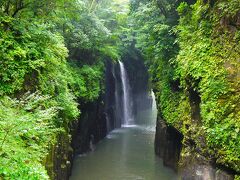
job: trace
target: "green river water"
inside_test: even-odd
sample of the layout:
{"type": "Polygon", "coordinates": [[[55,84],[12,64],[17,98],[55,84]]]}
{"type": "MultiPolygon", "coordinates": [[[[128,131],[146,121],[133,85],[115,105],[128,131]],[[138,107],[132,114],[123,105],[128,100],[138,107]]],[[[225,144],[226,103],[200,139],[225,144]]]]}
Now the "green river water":
{"type": "Polygon", "coordinates": [[[129,125],[113,131],[95,147],[95,150],[86,154],[79,155],[75,158],[72,173],[70,180],[173,180],[177,179],[176,173],[172,170],[164,166],[162,160],[154,154],[154,145],[155,125],[157,112],[155,104],[152,109],[145,110],[138,114],[138,116],[135,121],[137,125],[129,125]]]}

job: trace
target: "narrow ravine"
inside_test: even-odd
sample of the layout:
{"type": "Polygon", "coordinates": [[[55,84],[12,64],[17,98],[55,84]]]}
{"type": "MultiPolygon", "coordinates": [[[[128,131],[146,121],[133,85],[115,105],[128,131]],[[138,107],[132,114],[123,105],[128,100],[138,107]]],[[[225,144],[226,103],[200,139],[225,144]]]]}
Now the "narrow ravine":
{"type": "Polygon", "coordinates": [[[92,152],[79,155],[75,158],[73,166],[71,180],[148,180],[157,180],[161,179],[168,180],[178,179],[176,173],[172,170],[163,166],[162,160],[154,154],[154,146],[155,126],[157,115],[157,111],[154,93],[151,94],[152,101],[152,105],[140,111],[134,119],[129,119],[131,115],[130,103],[128,101],[130,97],[128,95],[129,88],[126,88],[127,84],[127,75],[124,68],[124,65],[120,63],[121,77],[123,87],[123,112],[122,117],[125,119],[122,122],[122,128],[115,129],[104,139],[94,147],[92,152]]]}
{"type": "Polygon", "coordinates": [[[192,180],[240,180],[240,0],[34,0],[0,0],[0,180],[156,180],[169,180],[173,179],[192,180]]]}

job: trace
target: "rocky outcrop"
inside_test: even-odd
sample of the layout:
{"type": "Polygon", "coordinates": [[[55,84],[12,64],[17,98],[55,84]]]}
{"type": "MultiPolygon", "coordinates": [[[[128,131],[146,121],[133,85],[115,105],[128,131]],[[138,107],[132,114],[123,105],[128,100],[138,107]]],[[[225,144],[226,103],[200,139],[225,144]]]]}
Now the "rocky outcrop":
{"type": "Polygon", "coordinates": [[[131,87],[131,91],[133,102],[133,112],[135,115],[142,110],[151,107],[152,101],[152,100],[149,95],[150,90],[149,87],[149,78],[148,71],[144,63],[143,57],[142,56],[140,52],[134,48],[130,49],[129,49],[127,53],[123,56],[122,60],[124,63],[128,73],[129,80],[131,87]]]}
{"type": "Polygon", "coordinates": [[[155,138],[155,153],[160,156],[163,160],[164,165],[173,168],[176,172],[178,168],[178,163],[182,146],[182,141],[183,137],[181,133],[177,131],[174,127],[170,126],[167,126],[165,122],[161,119],[158,119],[157,122],[155,138]]]}
{"type": "Polygon", "coordinates": [[[103,98],[101,96],[99,99],[93,102],[85,103],[80,103],[81,114],[80,119],[73,122],[65,130],[69,132],[60,133],[56,140],[56,144],[52,145],[44,163],[47,170],[50,178],[56,180],[67,180],[71,173],[72,162],[75,155],[86,152],[92,150],[94,144],[95,144],[105,137],[107,133],[106,120],[106,116],[104,110],[103,98]]]}
{"type": "Polygon", "coordinates": [[[233,172],[230,171],[225,169],[218,168],[203,156],[200,155],[195,152],[191,152],[182,156],[179,165],[179,171],[181,178],[181,179],[186,180],[233,180],[234,178],[233,172]]]}
{"type": "Polygon", "coordinates": [[[69,178],[71,171],[71,163],[73,156],[73,150],[71,146],[70,145],[71,141],[69,135],[66,133],[63,134],[59,134],[56,141],[56,144],[52,145],[49,152],[47,157],[45,161],[45,166],[47,171],[50,178],[50,179],[59,180],[64,180],[69,178]]]}
{"type": "Polygon", "coordinates": [[[83,153],[92,150],[91,144],[95,144],[105,137],[107,133],[106,120],[106,115],[104,111],[104,105],[102,99],[104,98],[100,97],[97,101],[86,103],[81,103],[81,107],[80,108],[82,113],[81,116],[80,120],[75,122],[72,126],[72,147],[74,151],[74,155],[83,153]]]}
{"type": "MultiPolygon", "coordinates": [[[[172,126],[168,126],[162,118],[158,118],[157,122],[155,138],[155,152],[158,156],[162,158],[164,165],[169,167],[173,169],[179,173],[180,179],[185,180],[233,180],[235,172],[225,167],[219,167],[215,164],[213,160],[210,160],[201,155],[192,147],[183,145],[182,140],[183,142],[183,135],[176,129],[172,126]]],[[[186,143],[191,145],[191,142],[186,143]]]]}
{"type": "Polygon", "coordinates": [[[105,74],[105,109],[107,121],[107,128],[108,132],[114,129],[114,128],[118,128],[121,127],[122,115],[121,117],[122,111],[122,104],[121,100],[122,92],[122,87],[121,83],[120,72],[118,63],[115,63],[110,60],[108,60],[105,65],[106,69],[105,74]]]}

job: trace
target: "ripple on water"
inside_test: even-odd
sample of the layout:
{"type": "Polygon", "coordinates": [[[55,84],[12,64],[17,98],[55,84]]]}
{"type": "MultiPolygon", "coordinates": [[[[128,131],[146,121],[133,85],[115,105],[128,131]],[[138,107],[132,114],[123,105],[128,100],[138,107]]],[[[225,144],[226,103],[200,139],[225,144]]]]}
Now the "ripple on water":
{"type": "Polygon", "coordinates": [[[119,137],[115,134],[111,134],[113,133],[109,134],[105,137],[108,139],[115,139],[119,137]]]}
{"type": "Polygon", "coordinates": [[[139,125],[131,124],[123,124],[122,127],[124,128],[128,128],[137,127],[139,125]]]}

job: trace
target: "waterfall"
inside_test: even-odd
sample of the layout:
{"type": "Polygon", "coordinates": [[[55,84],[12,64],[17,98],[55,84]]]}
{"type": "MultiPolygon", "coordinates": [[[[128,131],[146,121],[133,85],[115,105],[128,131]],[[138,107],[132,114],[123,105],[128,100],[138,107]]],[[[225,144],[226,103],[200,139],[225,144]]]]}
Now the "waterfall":
{"type": "Polygon", "coordinates": [[[119,63],[120,69],[120,73],[122,84],[123,92],[123,96],[122,100],[123,104],[123,125],[129,125],[133,124],[132,111],[131,102],[130,91],[130,87],[128,78],[126,70],[123,63],[120,60],[119,63]]]}
{"type": "Polygon", "coordinates": [[[154,90],[151,90],[152,104],[152,109],[155,110],[157,109],[156,101],[156,97],[154,92],[152,91],[154,90]]]}

